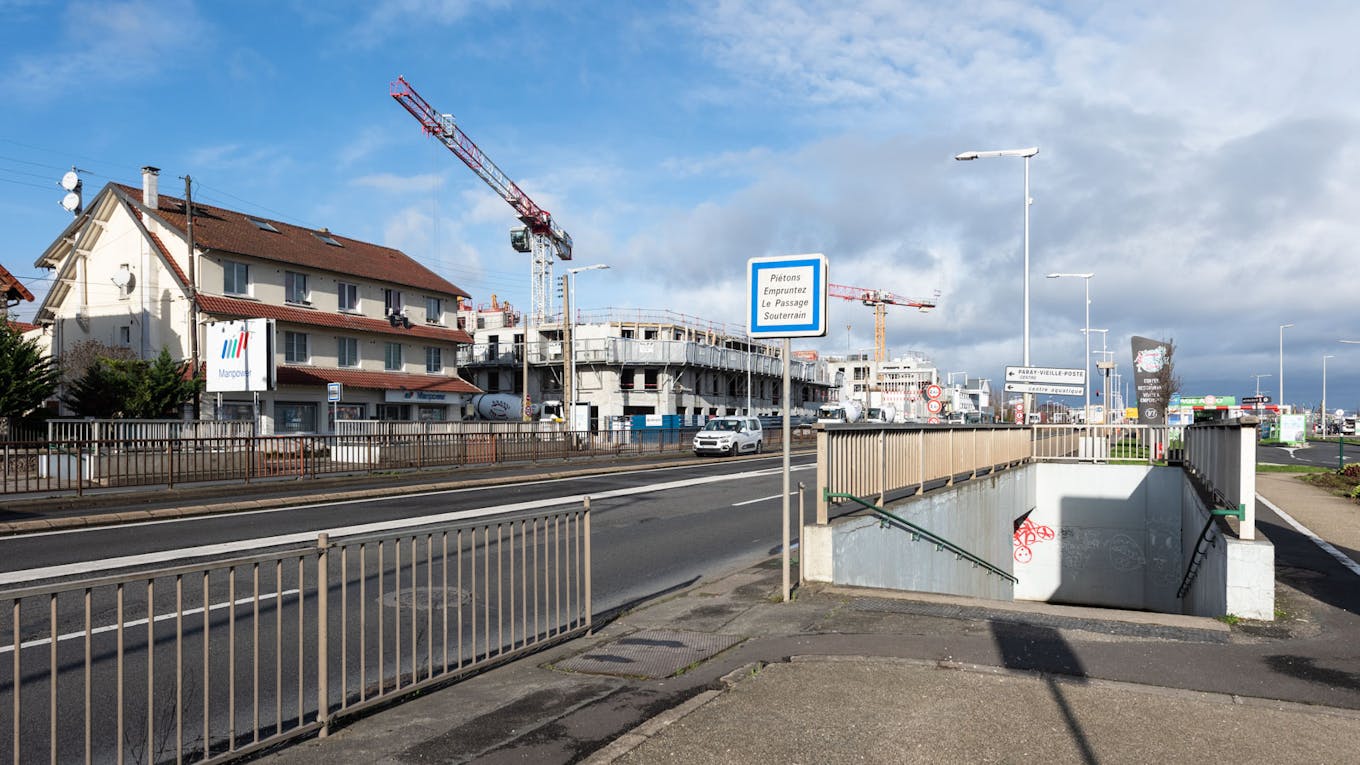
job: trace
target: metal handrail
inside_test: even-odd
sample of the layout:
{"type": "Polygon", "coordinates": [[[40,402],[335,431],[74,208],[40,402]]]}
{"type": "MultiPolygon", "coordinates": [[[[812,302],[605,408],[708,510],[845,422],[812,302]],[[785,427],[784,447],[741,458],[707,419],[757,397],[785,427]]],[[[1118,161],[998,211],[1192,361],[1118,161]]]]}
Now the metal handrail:
{"type": "MultiPolygon", "coordinates": [[[[1245,514],[1245,508],[1240,505],[1236,508],[1210,508],[1210,514],[1195,543],[1195,548],[1176,595],[1177,599],[1182,599],[1191,587],[1203,560],[1207,555],[1208,547],[1201,547],[1214,523],[1216,517],[1236,517],[1241,521],[1245,514]]],[[[1217,543],[1210,539],[1210,547],[1217,543]]]]}
{"type": "Polygon", "coordinates": [[[848,493],[824,491],[825,500],[844,499],[852,501],[877,514],[908,528],[913,535],[913,540],[923,537],[936,545],[937,551],[947,549],[959,558],[967,559],[976,566],[981,566],[989,572],[1000,576],[1014,583],[1018,583],[1018,578],[991,563],[937,535],[872,503],[848,493]]]}

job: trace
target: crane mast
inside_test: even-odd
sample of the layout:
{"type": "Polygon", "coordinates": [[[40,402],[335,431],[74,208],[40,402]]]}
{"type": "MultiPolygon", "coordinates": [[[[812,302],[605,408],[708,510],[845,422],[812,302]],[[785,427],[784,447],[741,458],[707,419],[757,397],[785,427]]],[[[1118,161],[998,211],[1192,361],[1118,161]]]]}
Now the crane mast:
{"type": "Polygon", "coordinates": [[[886,361],[886,313],[888,305],[899,305],[909,307],[914,307],[923,312],[927,312],[937,306],[939,295],[938,290],[932,298],[911,298],[899,296],[885,290],[871,289],[834,284],[828,284],[828,291],[831,296],[858,302],[874,308],[875,324],[875,362],[886,361]]]}
{"type": "Polygon", "coordinates": [[[521,244],[512,236],[516,249],[530,252],[532,264],[532,302],[531,316],[536,323],[546,323],[549,317],[554,253],[562,260],[572,259],[572,238],[553,218],[549,212],[538,205],[486,156],[473,140],[457,126],[452,115],[438,112],[400,75],[390,86],[390,95],[421,123],[423,131],[437,140],[453,153],[513,208],[518,218],[527,227],[528,241],[521,244]]]}

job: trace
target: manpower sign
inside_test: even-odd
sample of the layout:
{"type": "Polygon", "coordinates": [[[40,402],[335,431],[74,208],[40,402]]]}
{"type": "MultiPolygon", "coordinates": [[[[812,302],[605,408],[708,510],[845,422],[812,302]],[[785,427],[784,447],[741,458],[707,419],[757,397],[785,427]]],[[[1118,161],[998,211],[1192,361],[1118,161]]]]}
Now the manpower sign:
{"type": "Polygon", "coordinates": [[[266,391],[274,388],[274,323],[269,318],[210,323],[206,330],[206,391],[211,392],[266,391]]]}

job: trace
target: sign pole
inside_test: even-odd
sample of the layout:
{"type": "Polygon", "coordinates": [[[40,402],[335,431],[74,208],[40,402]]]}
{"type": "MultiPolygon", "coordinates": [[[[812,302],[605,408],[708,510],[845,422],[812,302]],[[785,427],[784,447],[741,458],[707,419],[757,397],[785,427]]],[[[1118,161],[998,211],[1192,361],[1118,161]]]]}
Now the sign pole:
{"type": "Polygon", "coordinates": [[[782,551],[782,593],[783,603],[790,600],[790,518],[791,428],[790,410],[791,366],[791,340],[786,337],[783,341],[783,369],[782,392],[783,415],[782,426],[782,494],[781,510],[783,538],[782,551]]]}

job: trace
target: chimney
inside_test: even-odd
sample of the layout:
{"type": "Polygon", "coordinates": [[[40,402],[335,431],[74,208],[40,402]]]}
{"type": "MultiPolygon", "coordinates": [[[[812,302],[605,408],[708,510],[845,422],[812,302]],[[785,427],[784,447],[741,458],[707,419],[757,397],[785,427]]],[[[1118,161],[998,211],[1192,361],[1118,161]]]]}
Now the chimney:
{"type": "Polygon", "coordinates": [[[159,201],[158,190],[158,176],[161,169],[151,166],[144,166],[142,170],[143,192],[143,203],[152,210],[157,210],[159,201]]]}

